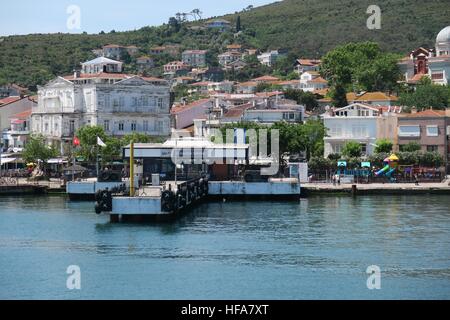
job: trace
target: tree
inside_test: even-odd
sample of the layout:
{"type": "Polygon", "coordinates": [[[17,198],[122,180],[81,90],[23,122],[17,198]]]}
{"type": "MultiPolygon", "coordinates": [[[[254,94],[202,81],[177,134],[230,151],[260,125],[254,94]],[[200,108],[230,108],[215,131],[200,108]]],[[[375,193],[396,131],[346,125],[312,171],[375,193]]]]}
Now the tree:
{"type": "Polygon", "coordinates": [[[380,153],[388,153],[392,152],[393,148],[393,142],[388,139],[381,139],[376,142],[376,144],[375,153],[379,154],[380,153]]]}
{"type": "Polygon", "coordinates": [[[40,160],[45,163],[51,158],[58,156],[58,151],[52,146],[47,145],[46,141],[44,136],[40,135],[31,135],[25,147],[22,155],[23,159],[27,162],[36,162],[40,160]]]}
{"type": "Polygon", "coordinates": [[[174,17],[170,17],[168,22],[169,28],[170,28],[172,32],[177,33],[179,32],[181,27],[178,19],[174,17]]]}
{"type": "Polygon", "coordinates": [[[423,77],[419,82],[417,86],[415,91],[411,92],[405,92],[400,94],[399,103],[401,105],[409,107],[409,109],[415,107],[420,110],[431,108],[442,110],[450,107],[450,86],[434,85],[428,77],[423,77]]]}
{"type": "Polygon", "coordinates": [[[286,98],[287,99],[293,100],[297,102],[298,104],[303,105],[305,106],[307,111],[311,111],[315,109],[319,106],[318,102],[314,94],[310,92],[304,92],[303,90],[293,89],[288,89],[283,91],[286,98]]]}
{"type": "Polygon", "coordinates": [[[96,162],[97,152],[101,152],[100,148],[97,143],[97,136],[104,141],[106,141],[106,135],[103,127],[99,126],[84,126],[79,129],[76,134],[80,141],[80,150],[78,151],[78,155],[83,157],[87,162],[94,163],[96,162]]]}
{"type": "Polygon", "coordinates": [[[347,106],[348,104],[345,87],[340,83],[336,83],[334,87],[331,92],[332,102],[333,106],[337,108],[341,108],[347,106]]]}
{"type": "Polygon", "coordinates": [[[241,17],[239,16],[237,16],[236,25],[236,32],[242,31],[241,30],[241,17]]]}
{"type": "Polygon", "coordinates": [[[400,146],[401,151],[406,152],[413,152],[420,151],[421,149],[421,145],[419,143],[415,142],[409,142],[408,144],[400,146]]]}
{"type": "Polygon", "coordinates": [[[348,142],[344,145],[342,152],[343,155],[350,158],[357,158],[361,157],[362,153],[362,148],[360,143],[352,141],[348,142]]]}
{"type": "Polygon", "coordinates": [[[350,43],[339,46],[329,52],[323,57],[321,65],[321,73],[328,79],[333,79],[333,86],[338,83],[345,87],[348,90],[383,91],[389,91],[394,90],[397,86],[397,82],[400,76],[400,70],[398,64],[398,57],[390,53],[386,53],[382,52],[378,44],[373,42],[362,42],[360,43],[350,43]]]}
{"type": "Polygon", "coordinates": [[[122,141],[123,146],[129,145],[132,141],[135,143],[159,143],[163,141],[164,139],[160,137],[153,137],[143,133],[136,133],[136,132],[123,136],[122,141]]]}

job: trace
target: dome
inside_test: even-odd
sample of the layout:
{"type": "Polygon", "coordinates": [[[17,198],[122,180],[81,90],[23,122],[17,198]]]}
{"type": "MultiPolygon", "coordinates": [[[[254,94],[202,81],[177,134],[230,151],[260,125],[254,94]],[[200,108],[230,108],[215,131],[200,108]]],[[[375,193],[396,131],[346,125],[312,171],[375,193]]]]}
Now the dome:
{"type": "Polygon", "coordinates": [[[450,43],[450,26],[448,26],[446,27],[440,31],[437,37],[437,41],[436,39],[437,44],[446,44],[450,43]]]}

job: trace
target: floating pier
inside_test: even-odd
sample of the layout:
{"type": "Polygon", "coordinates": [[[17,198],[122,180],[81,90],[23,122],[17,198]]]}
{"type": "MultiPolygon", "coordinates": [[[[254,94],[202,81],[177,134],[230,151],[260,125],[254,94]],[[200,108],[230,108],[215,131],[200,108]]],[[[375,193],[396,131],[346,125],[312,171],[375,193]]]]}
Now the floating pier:
{"type": "Polygon", "coordinates": [[[96,193],[102,190],[112,190],[118,188],[125,188],[129,186],[129,182],[97,182],[95,179],[90,181],[72,182],[68,182],[66,186],[66,192],[68,195],[70,200],[75,201],[94,201],[96,193]]]}
{"type": "Polygon", "coordinates": [[[101,191],[96,194],[96,213],[104,212],[110,215],[111,222],[129,222],[152,221],[167,221],[172,220],[180,216],[189,208],[203,201],[208,195],[209,186],[208,181],[204,176],[190,181],[172,182],[167,182],[165,186],[146,187],[130,192],[136,196],[115,195],[110,191],[101,191]]]}
{"type": "Polygon", "coordinates": [[[272,178],[266,183],[256,183],[228,181],[212,182],[209,183],[209,198],[224,199],[256,200],[259,199],[274,199],[299,200],[301,192],[301,188],[298,179],[276,179],[272,178]]]}

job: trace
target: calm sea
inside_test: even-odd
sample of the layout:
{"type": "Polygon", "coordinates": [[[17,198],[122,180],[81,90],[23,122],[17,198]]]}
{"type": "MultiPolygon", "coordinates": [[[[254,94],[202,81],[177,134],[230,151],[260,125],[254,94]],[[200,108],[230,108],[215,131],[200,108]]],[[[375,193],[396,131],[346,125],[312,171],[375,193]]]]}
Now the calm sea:
{"type": "Polygon", "coordinates": [[[353,198],[345,196],[329,197],[314,197],[298,202],[236,202],[203,204],[173,224],[110,224],[108,217],[95,215],[93,203],[70,202],[63,196],[47,197],[0,198],[0,298],[5,299],[409,299],[450,299],[450,196],[372,196],[353,198]],[[81,290],[72,291],[66,288],[67,268],[72,265],[80,266],[81,275],[81,290]],[[368,290],[366,268],[377,265],[381,270],[381,290],[368,290]]]}

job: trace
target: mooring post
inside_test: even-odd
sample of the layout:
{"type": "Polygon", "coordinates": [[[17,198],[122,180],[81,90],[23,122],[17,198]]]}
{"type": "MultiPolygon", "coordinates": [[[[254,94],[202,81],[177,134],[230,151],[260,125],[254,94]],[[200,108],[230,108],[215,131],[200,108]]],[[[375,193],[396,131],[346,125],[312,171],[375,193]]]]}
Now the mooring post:
{"type": "Polygon", "coordinates": [[[352,185],[352,195],[355,197],[357,194],[357,185],[352,185]]]}
{"type": "Polygon", "coordinates": [[[134,143],[135,142],[131,141],[130,148],[130,197],[134,197],[135,193],[134,182],[134,143]]]}

